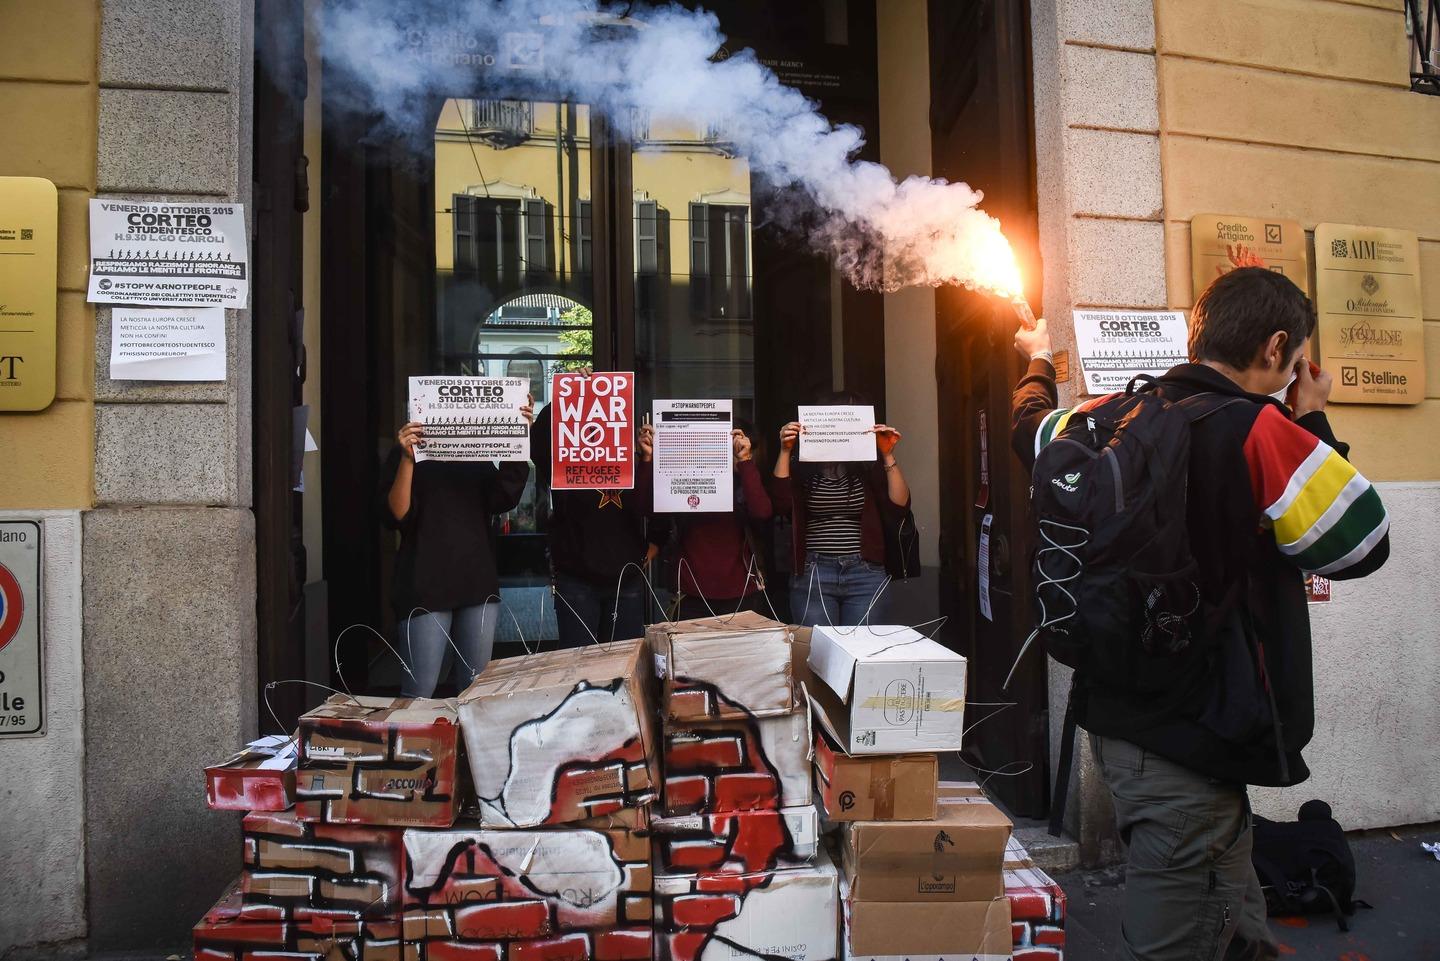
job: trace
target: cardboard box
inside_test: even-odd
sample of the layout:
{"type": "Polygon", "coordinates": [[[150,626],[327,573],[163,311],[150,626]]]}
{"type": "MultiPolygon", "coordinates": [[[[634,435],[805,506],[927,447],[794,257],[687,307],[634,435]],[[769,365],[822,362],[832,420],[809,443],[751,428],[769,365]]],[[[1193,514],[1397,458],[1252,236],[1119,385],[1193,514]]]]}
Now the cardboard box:
{"type": "Polygon", "coordinates": [[[396,920],[399,914],[402,871],[402,830],[395,828],[303,822],[292,812],[254,812],[242,820],[243,863],[240,884],[243,904],[250,907],[269,906],[283,909],[282,918],[326,918],[336,921],[396,920]]]}
{"type": "Polygon", "coordinates": [[[549,828],[529,830],[486,829],[478,825],[458,825],[446,830],[409,830],[404,833],[405,869],[404,908],[414,936],[488,942],[566,937],[575,933],[647,925],[652,917],[652,851],[648,834],[622,828],[604,829],[549,828]]]}
{"type": "Polygon", "coordinates": [[[950,800],[975,797],[984,798],[984,793],[977,783],[972,781],[940,781],[938,787],[938,795],[941,800],[950,800]]]}
{"type": "Polygon", "coordinates": [[[906,626],[840,627],[821,626],[813,629],[808,663],[817,681],[810,695],[820,705],[821,721],[850,755],[926,752],[961,750],[966,686],[966,659],[906,626]]]}
{"type": "Polygon", "coordinates": [[[938,760],[935,754],[848,756],[839,750],[831,735],[819,730],[816,737],[815,758],[816,790],[828,820],[834,822],[873,820],[921,821],[935,818],[938,790],[938,760]]]}
{"type": "Polygon", "coordinates": [[[1010,820],[992,804],[982,798],[939,802],[934,822],[867,821],[846,823],[842,829],[842,866],[853,902],[947,902],[988,901],[1003,896],[1002,862],[1012,828],[1010,820]]]}
{"type": "Polygon", "coordinates": [[[656,877],[656,958],[660,961],[731,961],[743,957],[813,961],[831,961],[837,957],[839,917],[838,878],[834,867],[823,850],[814,864],[805,867],[752,874],[656,877]]]}
{"type": "Polygon", "coordinates": [[[662,679],[662,713],[666,721],[687,723],[696,721],[771,717],[790,713],[796,704],[791,658],[791,630],[780,623],[749,611],[731,615],[652,625],[646,633],[654,649],[657,671],[662,679]]]}
{"type": "Polygon", "coordinates": [[[1065,923],[1067,902],[1065,892],[1046,872],[1036,867],[1019,841],[1012,836],[1006,850],[1004,875],[1005,894],[1010,906],[1014,953],[1017,958],[1030,958],[1036,961],[1061,961],[1066,940],[1065,923]]]}
{"type": "Polygon", "coordinates": [[[456,817],[462,797],[457,775],[459,739],[458,714],[453,700],[359,697],[337,694],[299,718],[299,751],[295,807],[299,820],[392,826],[449,826],[456,817]]]}
{"type": "Polygon", "coordinates": [[[291,961],[418,961],[418,954],[413,951],[402,955],[399,925],[394,922],[337,921],[323,917],[313,919],[288,916],[282,907],[245,905],[238,881],[229,886],[219,900],[192,929],[194,961],[258,961],[283,957],[291,961]]]}
{"type": "Polygon", "coordinates": [[[819,838],[818,810],[812,805],[774,810],[762,810],[654,819],[652,825],[656,874],[678,875],[709,874],[744,874],[804,865],[816,857],[819,838]]]}
{"type": "Polygon", "coordinates": [[[807,805],[813,801],[811,769],[813,736],[808,711],[801,710],[784,716],[666,726],[663,755],[665,775],[663,809],[666,816],[779,808],[807,805]]]}
{"type": "Polygon", "coordinates": [[[298,740],[295,736],[273,735],[252,742],[222,763],[205,768],[207,804],[211,809],[245,811],[284,811],[294,804],[298,740]]]}
{"type": "Polygon", "coordinates": [[[652,802],[657,797],[659,744],[652,714],[654,680],[646,643],[637,639],[492,661],[459,698],[459,710],[483,826],[526,828],[575,822],[652,802]]]}
{"type": "Polygon", "coordinates": [[[983,901],[946,903],[899,903],[845,902],[844,957],[849,961],[1006,961],[1011,958],[1012,940],[1010,906],[1005,896],[983,901]]]}

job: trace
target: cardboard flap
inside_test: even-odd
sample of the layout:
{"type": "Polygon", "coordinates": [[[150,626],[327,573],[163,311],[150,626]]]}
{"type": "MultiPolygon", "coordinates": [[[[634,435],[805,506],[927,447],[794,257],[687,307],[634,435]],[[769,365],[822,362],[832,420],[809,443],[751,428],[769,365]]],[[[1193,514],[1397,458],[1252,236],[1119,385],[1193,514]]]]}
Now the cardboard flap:
{"type": "Polygon", "coordinates": [[[413,724],[458,723],[456,699],[397,698],[340,694],[333,694],[326,701],[301,716],[307,719],[321,718],[362,721],[366,723],[413,724]]]}
{"type": "Polygon", "coordinates": [[[492,660],[458,698],[459,703],[467,703],[491,695],[541,690],[558,687],[568,690],[583,682],[596,685],[606,685],[620,678],[635,676],[643,641],[626,640],[607,643],[492,660]]]}
{"type": "Polygon", "coordinates": [[[841,642],[841,635],[832,628],[820,626],[813,629],[808,664],[810,669],[819,680],[844,702],[850,695],[857,659],[853,652],[841,642]]]}

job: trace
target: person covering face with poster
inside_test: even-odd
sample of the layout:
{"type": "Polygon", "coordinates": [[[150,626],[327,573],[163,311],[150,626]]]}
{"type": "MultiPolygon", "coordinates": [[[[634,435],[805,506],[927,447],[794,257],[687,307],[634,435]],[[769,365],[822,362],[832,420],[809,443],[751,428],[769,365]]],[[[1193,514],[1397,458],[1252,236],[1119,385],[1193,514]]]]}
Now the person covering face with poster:
{"type": "MultiPolygon", "coordinates": [[[[1065,740],[1077,724],[1089,731],[1091,751],[1113,796],[1117,824],[1128,853],[1121,957],[1158,961],[1205,958],[1274,958],[1278,950],[1266,925],[1266,903],[1251,858],[1253,839],[1247,785],[1293,786],[1310,776],[1301,752],[1314,732],[1311,644],[1304,572],[1351,579],[1376,571],[1389,556],[1389,520],[1377,491],[1346,459],[1349,447],[1336,439],[1325,413],[1332,379],[1306,359],[1316,322],[1314,305],[1288,278],[1261,267],[1241,266],[1217,279],[1197,298],[1189,325],[1189,362],[1171,368],[1153,387],[1168,404],[1210,404],[1190,425],[1184,532],[1196,569],[1187,587],[1194,607],[1163,629],[1182,623],[1186,642],[1167,648],[1150,643],[1156,628],[1151,608],[1160,589],[1134,558],[1126,558],[1124,581],[1084,579],[1102,560],[1076,539],[1068,541],[1065,587],[1081,600],[1068,616],[1083,619],[1105,609],[1103,597],[1146,596],[1144,611],[1107,634],[1078,623],[1066,629],[1087,644],[1076,666],[1065,740]]],[[[1113,396],[1059,408],[1049,333],[1042,318],[1034,329],[1019,329],[1014,344],[1030,363],[1012,398],[1012,443],[1028,469],[1057,437],[1083,448],[1093,431],[1107,453],[1122,441],[1108,414],[1113,396]]],[[[1087,471],[1048,480],[1072,494],[1092,482],[1087,471]]],[[[1036,552],[1037,584],[1055,575],[1036,552]]],[[[1148,494],[1131,488],[1125,495],[1140,504],[1148,494]]]]}
{"type": "Polygon", "coordinates": [[[762,612],[765,608],[763,561],[755,546],[761,542],[759,534],[773,515],[772,501],[756,463],[751,424],[737,420],[731,432],[734,480],[734,508],[731,512],[679,515],[676,519],[678,545],[674,566],[674,581],[679,588],[671,619],[679,620],[734,613],[741,610],[762,612]]]}
{"type": "MultiPolygon", "coordinates": [[[[799,421],[789,422],[780,430],[780,447],[770,484],[775,513],[792,518],[792,574],[790,598],[792,622],[805,626],[827,624],[843,626],[885,622],[883,592],[889,579],[916,576],[919,572],[914,552],[917,545],[909,488],[895,453],[902,433],[891,425],[874,424],[874,461],[814,463],[797,456],[797,447],[803,449],[805,428],[799,421]]],[[[859,395],[838,391],[819,398],[817,405],[852,407],[865,405],[859,395]]]]}
{"type": "MultiPolygon", "coordinates": [[[[399,648],[408,668],[402,681],[402,695],[408,697],[432,697],[447,661],[461,690],[490,660],[499,607],[499,582],[489,531],[491,518],[517,507],[529,476],[529,464],[523,461],[504,463],[426,460],[416,463],[416,447],[425,437],[423,424],[412,420],[402,427],[382,471],[382,513],[386,524],[401,533],[394,571],[393,594],[399,630],[399,648]]],[[[534,422],[533,406],[529,398],[521,412],[527,422],[534,422]]]]}
{"type": "Polygon", "coordinates": [[[552,578],[552,597],[561,648],[640,637],[644,633],[646,588],[649,564],[669,538],[669,524],[653,514],[653,477],[649,467],[653,454],[653,427],[643,423],[634,433],[634,489],[563,490],[552,487],[556,466],[551,462],[555,432],[558,400],[544,407],[535,418],[530,444],[536,467],[538,496],[550,495],[550,513],[546,529],[552,578]]]}

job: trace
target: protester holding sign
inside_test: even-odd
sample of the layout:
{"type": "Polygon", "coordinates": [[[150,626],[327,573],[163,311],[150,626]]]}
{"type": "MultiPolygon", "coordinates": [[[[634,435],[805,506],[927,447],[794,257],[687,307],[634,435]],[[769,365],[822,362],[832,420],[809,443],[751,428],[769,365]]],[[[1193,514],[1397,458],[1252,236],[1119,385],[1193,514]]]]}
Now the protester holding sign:
{"type": "Polygon", "coordinates": [[[552,441],[557,404],[551,403],[537,415],[532,431],[531,449],[536,463],[537,491],[550,490],[551,508],[547,529],[552,576],[552,594],[561,648],[643,636],[646,591],[644,569],[668,539],[669,525],[653,517],[653,477],[649,466],[653,453],[653,428],[643,424],[636,433],[632,489],[568,490],[553,488],[552,441]]]}
{"type": "MultiPolygon", "coordinates": [[[[915,545],[909,488],[894,452],[902,434],[884,423],[873,425],[875,460],[818,463],[796,456],[796,447],[804,444],[802,423],[790,422],[780,430],[781,448],[774,469],[771,490],[776,513],[793,519],[791,605],[793,622],[807,626],[826,624],[850,626],[864,622],[883,623],[881,593],[889,577],[909,577],[919,573],[907,545],[915,545]]],[[[829,407],[864,406],[856,395],[843,392],[829,395],[818,402],[829,407]]]]}
{"type": "Polygon", "coordinates": [[[747,610],[760,612],[764,604],[764,577],[756,547],[755,525],[763,524],[773,517],[772,501],[754,459],[750,424],[738,421],[731,431],[734,475],[734,509],[727,513],[703,513],[679,516],[676,521],[679,544],[675,564],[678,593],[674,619],[681,620],[747,610]]]}
{"type": "MultiPolygon", "coordinates": [[[[424,425],[413,421],[403,426],[382,471],[383,514],[386,522],[401,532],[393,580],[394,605],[400,625],[399,646],[408,668],[401,690],[406,697],[431,697],[447,661],[458,650],[451,666],[462,689],[490,659],[499,605],[498,575],[489,535],[490,519],[517,506],[529,477],[529,464],[520,460],[496,465],[488,461],[416,461],[416,447],[424,438],[424,425]]],[[[526,422],[534,422],[533,407],[529,400],[521,410],[526,422]]]]}

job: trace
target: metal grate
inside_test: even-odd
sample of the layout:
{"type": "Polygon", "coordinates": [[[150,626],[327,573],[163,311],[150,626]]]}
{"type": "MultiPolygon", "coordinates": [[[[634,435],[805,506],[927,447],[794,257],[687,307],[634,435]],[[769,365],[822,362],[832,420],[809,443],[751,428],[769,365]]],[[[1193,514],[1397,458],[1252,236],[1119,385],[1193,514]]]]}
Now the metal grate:
{"type": "Polygon", "coordinates": [[[1412,89],[1418,92],[1440,96],[1440,0],[1406,0],[1406,22],[1407,32],[1411,38],[1411,71],[1412,89]]]}

